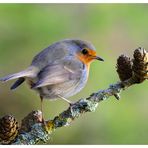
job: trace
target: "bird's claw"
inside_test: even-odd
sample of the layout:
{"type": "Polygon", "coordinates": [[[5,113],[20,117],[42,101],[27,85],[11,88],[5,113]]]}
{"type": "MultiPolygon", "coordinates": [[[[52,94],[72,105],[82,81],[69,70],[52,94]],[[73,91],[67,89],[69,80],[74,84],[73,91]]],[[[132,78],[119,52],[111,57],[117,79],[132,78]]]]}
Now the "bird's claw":
{"type": "Polygon", "coordinates": [[[71,106],[75,104],[75,102],[71,102],[70,100],[69,105],[71,106]]]}
{"type": "Polygon", "coordinates": [[[118,100],[120,100],[120,96],[119,93],[115,93],[117,94],[114,94],[114,97],[118,100]]]}

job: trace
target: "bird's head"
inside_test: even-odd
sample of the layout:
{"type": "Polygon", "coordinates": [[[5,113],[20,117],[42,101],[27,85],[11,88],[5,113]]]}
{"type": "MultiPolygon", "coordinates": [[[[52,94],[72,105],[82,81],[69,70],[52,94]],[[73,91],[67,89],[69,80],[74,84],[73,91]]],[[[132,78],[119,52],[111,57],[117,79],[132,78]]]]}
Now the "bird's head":
{"type": "Polygon", "coordinates": [[[73,44],[74,44],[76,48],[75,49],[75,56],[81,61],[85,64],[88,65],[95,60],[104,61],[101,57],[97,56],[97,54],[95,48],[90,42],[79,40],[71,40],[73,44]]]}

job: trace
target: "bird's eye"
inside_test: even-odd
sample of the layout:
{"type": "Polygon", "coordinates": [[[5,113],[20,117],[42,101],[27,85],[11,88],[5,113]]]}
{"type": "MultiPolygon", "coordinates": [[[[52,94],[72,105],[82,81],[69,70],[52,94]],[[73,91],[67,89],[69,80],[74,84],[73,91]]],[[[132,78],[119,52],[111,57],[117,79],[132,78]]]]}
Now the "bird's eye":
{"type": "Polygon", "coordinates": [[[88,50],[84,48],[82,51],[82,54],[86,55],[87,53],[88,55],[88,50]]]}

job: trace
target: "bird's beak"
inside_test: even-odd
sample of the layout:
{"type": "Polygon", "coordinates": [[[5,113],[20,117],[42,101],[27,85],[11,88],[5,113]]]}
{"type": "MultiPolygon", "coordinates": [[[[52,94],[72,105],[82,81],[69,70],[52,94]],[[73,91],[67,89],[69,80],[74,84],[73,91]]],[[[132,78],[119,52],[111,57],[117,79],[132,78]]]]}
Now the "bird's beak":
{"type": "Polygon", "coordinates": [[[100,61],[104,61],[104,59],[102,59],[102,58],[98,56],[94,56],[93,58],[100,61]]]}

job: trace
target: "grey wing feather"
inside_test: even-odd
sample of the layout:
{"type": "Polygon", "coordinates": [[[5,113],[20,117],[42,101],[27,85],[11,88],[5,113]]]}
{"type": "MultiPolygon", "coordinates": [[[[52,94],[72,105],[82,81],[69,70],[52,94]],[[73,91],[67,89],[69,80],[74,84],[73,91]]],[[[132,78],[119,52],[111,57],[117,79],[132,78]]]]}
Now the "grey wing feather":
{"type": "Polygon", "coordinates": [[[13,90],[15,89],[22,84],[25,80],[25,78],[24,77],[20,77],[11,87],[10,89],[13,90]]]}
{"type": "Polygon", "coordinates": [[[67,48],[65,47],[66,45],[62,42],[59,42],[55,43],[44,49],[44,50],[39,53],[34,57],[31,65],[39,67],[39,69],[41,69],[48,65],[49,64],[62,59],[68,54],[67,48]]]}
{"type": "Polygon", "coordinates": [[[38,75],[39,80],[38,81],[33,87],[33,88],[37,88],[45,86],[50,85],[61,83],[71,80],[76,79],[80,79],[81,74],[82,72],[81,73],[81,68],[78,68],[75,66],[78,65],[80,67],[79,64],[75,64],[73,61],[66,61],[62,64],[59,64],[59,63],[51,65],[49,65],[44,68],[43,69],[38,75]]]}

